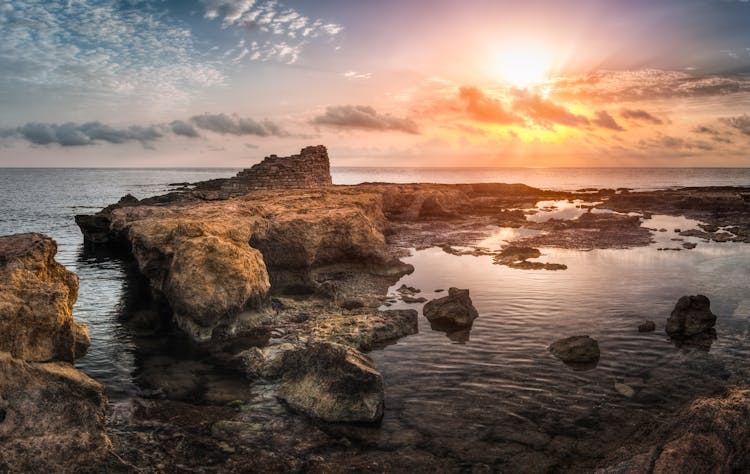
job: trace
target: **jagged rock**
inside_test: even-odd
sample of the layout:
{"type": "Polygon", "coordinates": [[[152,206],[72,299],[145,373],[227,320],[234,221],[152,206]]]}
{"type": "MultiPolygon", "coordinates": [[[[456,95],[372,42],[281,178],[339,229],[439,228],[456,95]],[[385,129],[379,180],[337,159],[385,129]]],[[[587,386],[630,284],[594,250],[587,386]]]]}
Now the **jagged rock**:
{"type": "Polygon", "coordinates": [[[70,362],[86,353],[90,342],[86,326],[73,320],[72,309],[77,298],[78,277],[54,260],[57,249],[55,241],[41,234],[30,233],[0,237],[0,351],[8,351],[15,357],[29,361],[65,360],[70,362]]]}
{"type": "Polygon", "coordinates": [[[105,431],[105,420],[106,400],[102,386],[65,362],[28,363],[13,357],[8,352],[0,352],[0,447],[0,472],[54,472],[67,473],[104,470],[107,463],[114,463],[115,459],[109,459],[110,443],[105,431]]]}
{"type": "Polygon", "coordinates": [[[694,296],[684,296],[679,299],[666,324],[665,330],[672,338],[683,338],[695,336],[712,330],[715,325],[716,317],[710,310],[710,301],[705,295],[696,295],[694,296]]]}
{"type": "Polygon", "coordinates": [[[369,357],[352,348],[340,344],[320,342],[305,345],[296,350],[284,352],[283,365],[286,369],[281,381],[278,394],[289,406],[296,410],[329,422],[376,422],[383,416],[384,397],[382,376],[375,370],[369,357]]]}
{"type": "Polygon", "coordinates": [[[567,363],[581,364],[594,363],[598,361],[600,357],[600,352],[598,342],[586,335],[574,336],[559,340],[550,345],[549,350],[554,356],[567,363]]]}
{"type": "Polygon", "coordinates": [[[423,309],[423,313],[428,320],[432,323],[449,324],[455,327],[470,327],[478,316],[478,312],[474,307],[470,298],[468,289],[459,289],[451,286],[448,296],[432,300],[426,303],[423,309]]]}
{"type": "Polygon", "coordinates": [[[655,330],[656,329],[656,325],[654,321],[645,321],[638,326],[638,332],[651,332],[655,330]]]}

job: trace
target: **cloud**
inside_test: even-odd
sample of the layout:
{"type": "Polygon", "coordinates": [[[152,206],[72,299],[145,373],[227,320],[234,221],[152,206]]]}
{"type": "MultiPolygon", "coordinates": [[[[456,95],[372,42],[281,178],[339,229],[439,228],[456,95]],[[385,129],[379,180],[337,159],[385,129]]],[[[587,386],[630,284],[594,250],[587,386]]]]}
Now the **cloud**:
{"type": "Polygon", "coordinates": [[[162,137],[163,134],[158,126],[132,126],[125,128],[116,128],[97,122],[90,122],[79,124],[70,122],[61,124],[45,123],[28,123],[13,129],[6,129],[0,135],[6,137],[20,137],[35,145],[59,145],[65,147],[70,147],[92,145],[98,142],[105,142],[113,144],[119,144],[136,141],[146,145],[162,137]]]}
{"type": "Polygon", "coordinates": [[[526,90],[517,90],[513,90],[515,97],[513,104],[513,109],[518,112],[522,113],[535,122],[545,125],[552,123],[572,127],[586,126],[590,124],[589,119],[585,116],[572,113],[567,108],[526,90]]]}
{"type": "Polygon", "coordinates": [[[676,150],[687,151],[699,150],[702,151],[710,151],[714,149],[713,145],[702,140],[691,140],[679,137],[661,135],[655,138],[643,139],[637,143],[643,148],[656,148],[676,150]]]}
{"type": "MultiPolygon", "coordinates": [[[[274,0],[259,1],[251,0],[202,0],[205,9],[204,17],[211,20],[221,19],[222,28],[239,28],[262,36],[266,39],[252,42],[250,50],[239,48],[237,60],[249,55],[249,59],[265,61],[273,59],[290,64],[297,61],[304,46],[317,38],[333,39],[343,31],[343,26],[307,16],[274,0]]],[[[229,50],[228,55],[234,54],[236,50],[229,50]]]]}
{"type": "Polygon", "coordinates": [[[173,133],[177,135],[194,138],[199,136],[198,132],[193,124],[186,121],[180,120],[175,120],[169,124],[170,127],[173,133]]]}
{"type": "Polygon", "coordinates": [[[724,118],[721,119],[722,122],[743,134],[750,136],[750,116],[746,114],[742,114],[744,115],[734,117],[724,118]]]}
{"type": "Polygon", "coordinates": [[[190,122],[199,128],[222,134],[241,135],[253,135],[262,137],[269,136],[286,136],[288,135],[280,126],[269,120],[257,121],[253,119],[240,117],[236,115],[218,114],[211,114],[206,113],[191,117],[190,122]]]}
{"type": "Polygon", "coordinates": [[[225,76],[213,57],[201,52],[194,42],[190,28],[172,23],[157,7],[146,2],[139,2],[137,6],[117,0],[102,0],[95,2],[56,0],[28,0],[16,2],[5,2],[0,9],[0,29],[3,33],[0,48],[0,102],[9,101],[20,93],[32,93],[41,101],[40,97],[57,100],[68,95],[81,105],[81,96],[86,101],[105,101],[110,104],[117,99],[129,104],[163,105],[187,101],[199,88],[224,83],[225,76]]]}
{"type": "Polygon", "coordinates": [[[312,119],[313,124],[333,127],[342,128],[384,131],[398,131],[411,134],[420,134],[417,125],[413,120],[407,118],[401,118],[386,114],[387,115],[378,114],[375,109],[369,106],[357,105],[359,106],[347,105],[342,106],[331,106],[327,107],[325,113],[312,119]]]}
{"type": "Polygon", "coordinates": [[[617,131],[624,131],[625,129],[617,123],[613,117],[607,112],[602,110],[596,112],[596,118],[591,121],[591,123],[602,128],[605,128],[617,131]]]}
{"type": "Polygon", "coordinates": [[[502,102],[496,99],[489,97],[477,87],[469,86],[464,86],[459,89],[459,98],[465,106],[465,109],[473,119],[481,121],[503,124],[511,124],[521,122],[521,118],[511,111],[506,109],[502,102]]]}
{"type": "Polygon", "coordinates": [[[661,125],[663,121],[644,110],[640,109],[629,109],[625,108],[620,111],[620,116],[626,119],[634,120],[638,120],[650,122],[657,125],[661,125]]]}
{"type": "Polygon", "coordinates": [[[32,122],[13,128],[0,129],[0,139],[22,139],[34,145],[55,145],[70,147],[94,145],[98,143],[121,144],[137,141],[147,148],[170,133],[176,136],[192,138],[200,137],[199,129],[222,134],[265,137],[270,136],[285,137],[290,135],[281,126],[267,119],[259,121],[234,115],[205,113],[185,120],[175,120],[166,124],[138,125],[118,128],[98,122],[75,123],[71,122],[61,124],[32,122]]]}

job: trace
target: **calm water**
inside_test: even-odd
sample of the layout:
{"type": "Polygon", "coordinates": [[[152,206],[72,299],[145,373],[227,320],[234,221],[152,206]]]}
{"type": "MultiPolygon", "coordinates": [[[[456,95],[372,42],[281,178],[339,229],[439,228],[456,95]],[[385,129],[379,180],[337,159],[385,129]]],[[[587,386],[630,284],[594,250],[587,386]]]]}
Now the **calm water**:
{"type": "MultiPolygon", "coordinates": [[[[750,373],[747,338],[750,330],[750,246],[698,242],[695,250],[675,252],[656,251],[658,247],[675,246],[673,228],[693,228],[696,222],[656,215],[644,226],[668,229],[653,246],[627,250],[596,250],[588,252],[543,249],[543,260],[568,265],[565,271],[523,271],[492,264],[491,257],[454,256],[437,249],[421,250],[406,258],[417,270],[397,283],[420,287],[427,298],[441,295],[433,290],[455,286],[468,289],[480,314],[470,334],[452,338],[431,328],[421,317],[419,333],[372,354],[387,384],[387,409],[382,431],[371,441],[375,447],[428,441],[455,451],[458,443],[471,442],[479,456],[496,448],[497,442],[513,436],[514,429],[498,432],[500,426],[543,432],[550,436],[582,429],[599,433],[607,430],[597,424],[575,423],[592,415],[605,420],[608,413],[646,411],[654,414],[732,379],[744,380],[750,373]],[[706,293],[718,318],[717,337],[709,351],[674,347],[663,334],[664,322],[680,295],[706,293]],[[586,333],[599,340],[602,356],[597,368],[583,372],[573,371],[549,355],[546,347],[557,338],[586,333]],[[640,334],[635,329],[645,318],[657,321],[657,332],[640,334]],[[616,392],[614,383],[625,382],[637,391],[632,400],[616,392]]],[[[0,170],[0,234],[34,231],[50,234],[59,244],[58,260],[80,276],[80,296],[74,316],[89,326],[93,342],[88,354],[76,364],[106,386],[112,399],[149,393],[135,378],[145,356],[143,341],[117,321],[121,312],[137,310],[138,304],[127,298],[127,270],[121,262],[85,253],[73,215],[95,211],[129,193],[140,198],[169,191],[169,183],[200,180],[231,175],[235,171],[223,169],[137,170],[0,170]]],[[[334,182],[391,181],[508,181],[560,189],[600,186],[647,189],[683,185],[750,184],[750,170],[684,170],[676,171],[595,170],[585,175],[581,170],[483,170],[445,171],[334,169],[334,182]]],[[[481,245],[496,248],[517,230],[496,228],[493,236],[481,245]]],[[[575,218],[577,208],[560,206],[554,211],[564,218],[575,218]]],[[[152,351],[170,352],[175,347],[157,347],[164,341],[154,341],[152,351]]],[[[628,423],[628,417],[612,415],[612,424],[628,423]]],[[[421,307],[399,303],[393,307],[421,307]]]]}

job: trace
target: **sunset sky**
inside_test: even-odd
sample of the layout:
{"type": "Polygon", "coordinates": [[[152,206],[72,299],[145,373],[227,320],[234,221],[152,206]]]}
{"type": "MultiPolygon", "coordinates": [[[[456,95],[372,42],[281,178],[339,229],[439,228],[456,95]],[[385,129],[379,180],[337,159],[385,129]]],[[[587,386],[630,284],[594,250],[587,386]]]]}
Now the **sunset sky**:
{"type": "Polygon", "coordinates": [[[0,166],[175,166],[244,167],[271,153],[290,154],[309,144],[326,144],[334,166],[750,166],[750,3],[746,0],[517,1],[373,0],[293,1],[229,0],[0,0],[0,166]]]}

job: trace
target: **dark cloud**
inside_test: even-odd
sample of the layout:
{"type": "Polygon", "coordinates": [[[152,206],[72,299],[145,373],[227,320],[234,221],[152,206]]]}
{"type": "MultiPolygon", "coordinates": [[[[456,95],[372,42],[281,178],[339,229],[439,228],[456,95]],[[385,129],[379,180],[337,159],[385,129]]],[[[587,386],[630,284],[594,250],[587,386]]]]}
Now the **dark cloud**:
{"type": "Polygon", "coordinates": [[[175,120],[169,125],[173,133],[177,135],[189,137],[194,138],[199,136],[199,134],[195,127],[191,123],[181,120],[175,120]]]}
{"type": "Polygon", "coordinates": [[[667,135],[654,138],[639,140],[639,146],[646,148],[662,148],[687,151],[694,150],[709,151],[714,149],[713,145],[702,140],[691,140],[678,137],[668,136],[667,135]]]}
{"type": "Polygon", "coordinates": [[[720,131],[710,127],[706,126],[696,126],[692,131],[693,133],[710,136],[711,139],[716,142],[729,144],[733,143],[731,139],[724,135],[726,134],[720,131]]]}
{"type": "Polygon", "coordinates": [[[212,114],[204,113],[204,114],[191,117],[190,122],[199,128],[222,134],[228,134],[241,136],[245,135],[266,136],[288,136],[278,125],[268,120],[257,121],[253,119],[240,117],[236,115],[218,114],[212,114]]]}
{"type": "Polygon", "coordinates": [[[343,106],[333,106],[327,107],[324,114],[313,118],[312,123],[317,125],[321,125],[342,128],[387,131],[398,131],[411,134],[420,134],[417,125],[412,119],[395,117],[390,115],[386,115],[378,114],[373,107],[358,105],[360,106],[345,105],[343,106]]]}
{"type": "Polygon", "coordinates": [[[589,125],[590,121],[587,117],[570,112],[567,108],[526,90],[514,90],[515,99],[513,105],[514,110],[525,115],[535,122],[545,125],[549,125],[550,123],[564,125],[570,127],[576,127],[589,125]]]}
{"type": "Polygon", "coordinates": [[[595,112],[597,117],[590,122],[595,125],[602,128],[605,128],[617,131],[624,131],[625,129],[617,123],[615,119],[607,112],[603,110],[595,112]]]}
{"type": "Polygon", "coordinates": [[[644,110],[640,109],[629,109],[625,108],[620,112],[620,116],[626,119],[634,120],[638,120],[650,122],[657,125],[661,125],[663,121],[644,110]]]}
{"type": "Polygon", "coordinates": [[[105,142],[115,144],[136,141],[146,144],[164,136],[157,126],[144,127],[140,126],[133,126],[125,128],[116,128],[97,122],[90,122],[79,124],[70,122],[65,124],[42,123],[28,123],[10,131],[3,133],[4,137],[18,136],[36,145],[50,145],[55,144],[67,147],[92,145],[98,142],[105,142]]]}
{"type": "Polygon", "coordinates": [[[722,118],[721,121],[725,124],[729,126],[743,134],[750,136],[750,116],[746,114],[742,114],[744,115],[734,117],[722,118]]]}
{"type": "Polygon", "coordinates": [[[517,123],[522,121],[521,117],[509,110],[499,101],[485,95],[479,88],[471,86],[465,86],[460,88],[459,93],[459,99],[465,104],[466,110],[472,118],[476,120],[501,124],[510,124],[517,123]]]}

